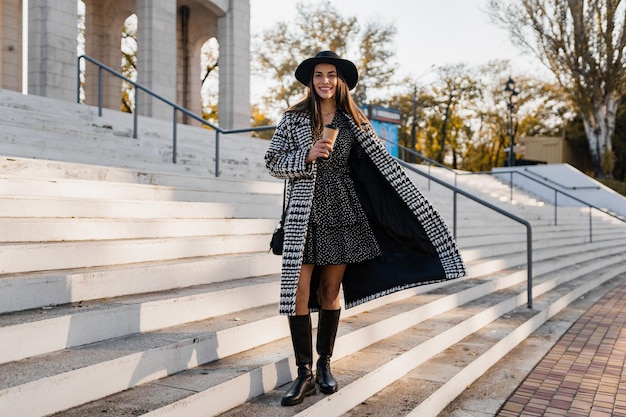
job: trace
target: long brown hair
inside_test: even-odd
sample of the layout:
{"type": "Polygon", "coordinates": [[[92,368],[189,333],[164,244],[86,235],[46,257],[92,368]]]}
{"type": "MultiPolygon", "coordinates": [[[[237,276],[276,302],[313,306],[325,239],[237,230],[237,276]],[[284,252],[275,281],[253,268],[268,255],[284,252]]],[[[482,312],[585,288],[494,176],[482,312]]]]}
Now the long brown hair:
{"type": "MultiPolygon", "coordinates": [[[[314,136],[321,134],[323,129],[323,119],[321,109],[321,101],[315,89],[312,76],[307,85],[307,91],[305,97],[297,103],[290,107],[286,112],[303,112],[310,114],[314,136]]],[[[337,110],[343,113],[347,113],[361,129],[364,129],[363,125],[369,122],[367,118],[357,105],[351,95],[347,84],[343,75],[337,67],[338,77],[335,98],[337,110]]]]}

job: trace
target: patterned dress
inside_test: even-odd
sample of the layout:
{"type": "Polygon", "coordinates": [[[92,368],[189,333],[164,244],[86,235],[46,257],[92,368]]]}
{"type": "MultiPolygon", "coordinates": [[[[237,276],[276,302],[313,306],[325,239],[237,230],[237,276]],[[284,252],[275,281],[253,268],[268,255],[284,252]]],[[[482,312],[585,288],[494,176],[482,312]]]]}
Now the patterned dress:
{"type": "Polygon", "coordinates": [[[332,123],[340,129],[333,150],[328,159],[317,160],[317,174],[303,256],[303,263],[322,265],[330,265],[356,263],[377,257],[381,252],[356,193],[349,171],[348,159],[354,140],[345,117],[337,112],[332,123]]]}
{"type": "MultiPolygon", "coordinates": [[[[404,289],[463,277],[467,273],[460,251],[452,234],[441,216],[408,177],[401,166],[386,150],[370,124],[359,126],[348,114],[342,113],[354,139],[355,150],[363,150],[362,158],[350,158],[350,173],[354,179],[359,178],[360,184],[354,183],[356,193],[370,204],[377,202],[383,214],[371,223],[382,255],[362,262],[347,264],[342,283],[346,309],[404,289]],[[399,230],[404,237],[398,241],[389,238],[399,230]],[[390,220],[385,214],[394,214],[390,220]],[[367,184],[377,184],[370,188],[367,184]]],[[[305,112],[290,112],[285,113],[278,124],[265,156],[266,165],[270,174],[276,178],[289,180],[289,208],[286,215],[284,248],[282,262],[279,313],[291,316],[296,315],[295,302],[303,255],[318,171],[318,164],[306,164],[306,156],[313,140],[310,116],[305,112]]],[[[363,205],[364,210],[372,210],[368,206],[363,205]]]]}

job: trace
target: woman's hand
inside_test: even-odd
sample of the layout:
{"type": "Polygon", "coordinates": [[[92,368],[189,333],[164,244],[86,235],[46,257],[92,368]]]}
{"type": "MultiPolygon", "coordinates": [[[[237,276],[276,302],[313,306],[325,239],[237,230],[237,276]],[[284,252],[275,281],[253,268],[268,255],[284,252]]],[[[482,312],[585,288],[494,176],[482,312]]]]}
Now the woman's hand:
{"type": "Polygon", "coordinates": [[[309,151],[306,158],[306,164],[310,163],[320,158],[328,158],[332,150],[333,150],[334,140],[329,138],[325,138],[315,142],[312,147],[309,151]]]}

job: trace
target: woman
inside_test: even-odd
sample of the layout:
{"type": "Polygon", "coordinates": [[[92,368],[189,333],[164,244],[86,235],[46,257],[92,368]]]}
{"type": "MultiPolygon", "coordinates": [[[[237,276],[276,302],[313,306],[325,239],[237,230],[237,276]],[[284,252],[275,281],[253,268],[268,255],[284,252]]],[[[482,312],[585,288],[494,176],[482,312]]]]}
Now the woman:
{"type": "Polygon", "coordinates": [[[296,79],[307,87],[307,94],[301,101],[287,110],[277,127],[265,157],[267,168],[272,176],[288,180],[288,203],[284,227],[285,233],[281,282],[280,313],[288,316],[299,375],[280,403],[288,406],[301,403],[306,396],[314,394],[317,382],[322,393],[333,394],[339,387],[329,368],[340,315],[339,289],[342,285],[346,308],[407,288],[464,276],[465,268],[455,242],[440,216],[411,182],[398,164],[386,151],[367,119],[352,99],[350,92],[358,82],[358,71],[354,64],[331,51],[323,51],[299,64],[295,73],[296,79]],[[314,378],[313,371],[312,337],[310,311],[319,311],[319,317],[316,346],[319,357],[314,378]],[[332,125],[340,131],[335,141],[324,134],[326,125],[332,125]]]}

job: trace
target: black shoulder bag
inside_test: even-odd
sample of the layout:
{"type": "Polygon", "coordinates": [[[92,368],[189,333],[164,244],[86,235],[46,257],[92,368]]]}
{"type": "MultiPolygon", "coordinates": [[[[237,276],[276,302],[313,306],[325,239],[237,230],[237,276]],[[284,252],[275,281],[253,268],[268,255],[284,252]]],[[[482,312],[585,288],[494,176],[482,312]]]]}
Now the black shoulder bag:
{"type": "Polygon", "coordinates": [[[286,206],[285,202],[286,198],[286,180],[285,183],[283,193],[283,199],[282,212],[281,219],[273,233],[270,243],[270,250],[273,254],[278,255],[282,255],[283,251],[284,239],[284,225],[286,213],[286,206]]]}

